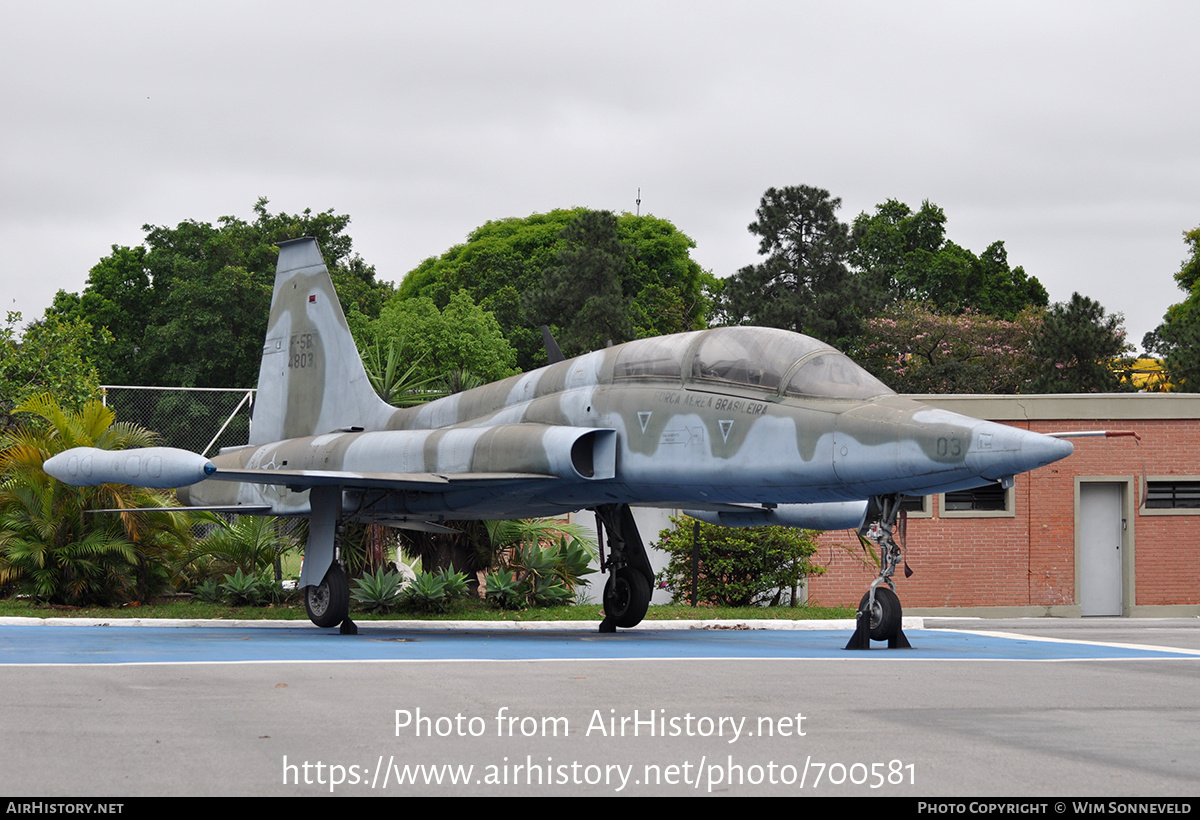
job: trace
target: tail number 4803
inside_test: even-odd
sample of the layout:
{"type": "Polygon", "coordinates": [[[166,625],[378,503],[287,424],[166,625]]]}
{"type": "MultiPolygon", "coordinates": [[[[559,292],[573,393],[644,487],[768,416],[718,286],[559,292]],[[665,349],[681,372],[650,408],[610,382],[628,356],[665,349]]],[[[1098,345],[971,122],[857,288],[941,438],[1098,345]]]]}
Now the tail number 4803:
{"type": "Polygon", "coordinates": [[[315,346],[312,333],[303,333],[290,336],[288,366],[290,368],[304,368],[313,367],[315,360],[315,346]]]}

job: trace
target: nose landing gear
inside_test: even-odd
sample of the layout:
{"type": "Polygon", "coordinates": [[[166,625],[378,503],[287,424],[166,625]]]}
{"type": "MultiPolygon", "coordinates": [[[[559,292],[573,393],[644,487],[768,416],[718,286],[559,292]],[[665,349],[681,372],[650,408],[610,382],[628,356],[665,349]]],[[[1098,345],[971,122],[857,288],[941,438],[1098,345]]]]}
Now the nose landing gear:
{"type": "MultiPolygon", "coordinates": [[[[872,534],[879,550],[881,570],[860,602],[856,616],[856,630],[844,649],[869,650],[871,641],[887,641],[889,649],[912,648],[902,630],[902,609],[898,598],[894,591],[893,574],[902,560],[902,550],[893,537],[898,520],[901,540],[903,541],[906,518],[901,506],[901,494],[875,497],[871,502],[880,509],[880,519],[872,534]]],[[[906,566],[906,575],[912,574],[906,566]]]]}

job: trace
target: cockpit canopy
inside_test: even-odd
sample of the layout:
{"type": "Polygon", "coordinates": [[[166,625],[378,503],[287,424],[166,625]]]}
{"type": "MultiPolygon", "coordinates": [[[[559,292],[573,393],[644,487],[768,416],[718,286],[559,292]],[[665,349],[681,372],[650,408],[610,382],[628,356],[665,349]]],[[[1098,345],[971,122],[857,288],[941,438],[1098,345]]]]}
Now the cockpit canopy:
{"type": "Polygon", "coordinates": [[[743,386],[785,395],[864,399],[892,393],[890,389],[833,347],[806,336],[778,329],[755,327],[727,327],[641,340],[624,345],[615,362],[614,379],[670,379],[687,383],[743,386]]]}

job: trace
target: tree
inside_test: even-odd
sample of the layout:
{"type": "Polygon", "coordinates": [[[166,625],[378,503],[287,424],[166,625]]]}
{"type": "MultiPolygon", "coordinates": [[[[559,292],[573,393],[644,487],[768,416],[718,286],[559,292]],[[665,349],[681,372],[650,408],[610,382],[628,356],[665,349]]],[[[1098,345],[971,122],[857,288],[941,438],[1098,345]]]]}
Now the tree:
{"type": "Polygon", "coordinates": [[[1022,267],[1011,268],[1008,263],[1007,252],[1002,241],[992,242],[980,256],[972,275],[968,280],[963,304],[975,307],[982,312],[1007,318],[1016,316],[1019,311],[1028,307],[1044,307],[1048,302],[1048,293],[1036,278],[1028,277],[1022,267]]]}
{"type": "Polygon", "coordinates": [[[404,352],[397,340],[390,340],[386,347],[386,355],[379,342],[369,343],[361,353],[366,374],[377,395],[384,401],[396,407],[407,407],[419,405],[448,394],[446,390],[430,387],[440,379],[433,377],[420,378],[419,374],[420,360],[413,361],[404,352]]]}
{"type": "Polygon", "coordinates": [[[544,270],[542,287],[525,295],[529,314],[537,324],[554,324],[559,330],[556,337],[566,357],[573,356],[632,339],[629,302],[623,290],[630,250],[621,242],[617,232],[617,218],[610,212],[584,211],[560,233],[565,244],[557,254],[556,264],[544,270]]]}
{"type": "Polygon", "coordinates": [[[869,216],[864,212],[855,219],[852,227],[849,259],[854,268],[866,275],[871,286],[888,294],[889,299],[900,301],[925,301],[929,299],[935,259],[945,241],[945,216],[943,210],[926,200],[916,214],[905,204],[893,199],[876,207],[876,214],[869,216]]]}
{"type": "Polygon", "coordinates": [[[227,215],[213,224],[189,220],[172,227],[145,225],[144,245],[133,248],[113,246],[112,254],[93,266],[82,294],[58,293],[52,311],[57,317],[83,320],[112,333],[113,343],[93,350],[95,362],[104,383],[200,387],[249,387],[256,382],[269,308],[279,241],[306,236],[318,238],[345,310],[353,304],[366,315],[376,317],[391,288],[375,281],[374,269],[352,252],[352,241],[346,232],[350,216],[306,210],[300,215],[269,214],[265,197],[254,205],[254,222],[227,215]]]}
{"type": "Polygon", "coordinates": [[[87,357],[87,351],[111,338],[104,330],[96,334],[88,322],[76,319],[66,320],[50,315],[28,326],[18,338],[16,328],[21,319],[20,313],[10,312],[4,325],[0,327],[0,432],[13,425],[12,414],[15,407],[31,396],[46,392],[53,393],[66,408],[77,410],[99,394],[99,374],[87,357]]]}
{"type": "Polygon", "coordinates": [[[1153,331],[1144,336],[1143,345],[1147,352],[1163,357],[1171,386],[1176,390],[1200,393],[1200,226],[1183,234],[1191,254],[1184,260],[1175,276],[1176,283],[1187,295],[1183,302],[1169,307],[1161,324],[1153,331]]]}
{"type": "Polygon", "coordinates": [[[838,347],[847,347],[861,330],[861,311],[869,309],[878,294],[871,294],[859,277],[852,276],[845,262],[850,246],[849,230],[835,215],[842,202],[822,189],[806,186],[767,189],[748,229],[760,237],[759,253],[767,258],[761,263],[742,268],[724,283],[721,307],[730,323],[762,325],[808,334],[838,347]]]}
{"type": "Polygon", "coordinates": [[[874,375],[899,393],[1016,393],[1026,391],[1038,372],[1038,362],[1032,354],[1032,347],[1041,325],[1041,312],[1029,307],[1011,321],[967,310],[957,315],[938,313],[928,304],[902,302],[891,306],[866,322],[866,329],[859,353],[859,361],[874,375]]]}
{"type": "MultiPolygon", "coordinates": [[[[116,246],[92,268],[82,294],[59,293],[47,315],[68,322],[88,322],[98,335],[86,350],[104,384],[185,387],[253,387],[257,380],[278,255],[277,242],[303,236],[318,238],[345,310],[351,307],[375,318],[392,287],[375,281],[373,268],[352,252],[352,242],[346,231],[350,217],[329,211],[315,214],[308,210],[298,215],[268,213],[266,199],[257,200],[252,223],[233,216],[220,217],[215,224],[187,220],[173,228],[145,225],[145,243],[133,248],[116,246]]],[[[171,444],[187,440],[198,426],[217,431],[224,420],[207,397],[165,393],[140,406],[131,395],[113,395],[112,401],[120,416],[157,431],[171,444]]],[[[236,445],[247,441],[244,417],[228,427],[218,445],[236,445]]]]}
{"type": "Polygon", "coordinates": [[[154,442],[152,433],[136,425],[116,423],[113,411],[96,400],[88,401],[79,411],[67,411],[49,394],[29,398],[16,411],[31,414],[42,423],[25,424],[3,436],[0,451],[0,585],[15,585],[40,600],[76,605],[146,598],[166,582],[169,568],[191,540],[186,516],[178,513],[133,511],[137,508],[172,505],[170,494],[125,485],[105,484],[94,487],[70,487],[50,477],[41,468],[46,459],[71,447],[88,446],[106,449],[146,446],[154,442]],[[100,514],[89,511],[120,508],[126,512],[100,514]]]}
{"type": "Polygon", "coordinates": [[[1045,314],[1041,327],[1034,340],[1032,355],[1041,370],[1033,385],[1033,391],[1048,393],[1075,393],[1108,392],[1132,388],[1121,376],[1128,362],[1121,359],[1133,348],[1126,342],[1122,314],[1106,315],[1104,308],[1097,302],[1075,292],[1069,302],[1055,304],[1045,314]]]}
{"type": "Polygon", "coordinates": [[[930,304],[940,313],[958,313],[971,308],[981,314],[998,316],[1011,321],[1025,308],[1047,306],[1048,294],[1036,278],[1027,276],[1022,267],[1010,268],[1003,242],[994,242],[979,257],[945,238],[945,216],[942,209],[926,200],[917,213],[896,199],[877,206],[873,216],[862,212],[853,223],[850,262],[865,278],[872,289],[884,295],[884,302],[911,301],[930,304]]]}
{"type": "MultiPolygon", "coordinates": [[[[398,295],[384,307],[379,318],[373,322],[365,321],[361,314],[352,314],[349,321],[360,350],[368,351],[366,358],[372,358],[371,350],[376,347],[386,349],[393,347],[403,352],[405,365],[412,370],[407,381],[415,387],[434,386],[448,377],[461,379],[465,373],[487,383],[515,374],[516,353],[505,339],[494,316],[474,303],[466,290],[460,290],[450,298],[445,308],[440,310],[431,298],[403,298],[398,295]]],[[[435,396],[423,395],[425,401],[435,396]]]]}
{"type": "Polygon", "coordinates": [[[88,354],[95,363],[103,381],[109,384],[137,384],[136,367],[143,347],[146,319],[151,315],[152,297],[150,276],[145,263],[146,247],[133,248],[113,246],[111,255],[100,260],[90,271],[87,284],[81,295],[59,291],[48,313],[88,323],[106,334],[106,338],[95,338],[88,347],[88,354]]]}
{"type": "MultiPolygon", "coordinates": [[[[428,259],[407,275],[399,288],[400,297],[428,296],[441,309],[458,290],[465,289],[481,308],[493,312],[506,339],[517,352],[517,368],[527,370],[547,363],[538,326],[545,319],[530,312],[543,302],[547,271],[563,265],[562,253],[568,251],[570,225],[592,211],[579,208],[487,222],[471,233],[464,244],[453,247],[439,257],[428,259]]],[[[615,342],[639,336],[680,332],[703,327],[708,315],[702,284],[705,274],[689,255],[695,243],[665,219],[627,214],[616,215],[616,241],[624,257],[620,272],[621,302],[634,308],[634,324],[629,335],[607,336],[615,342]],[[669,304],[667,311],[655,314],[656,305],[669,304]]],[[[557,335],[571,331],[558,315],[549,322],[557,335]]],[[[576,288],[569,301],[572,315],[576,313],[583,289],[576,288]]]]}

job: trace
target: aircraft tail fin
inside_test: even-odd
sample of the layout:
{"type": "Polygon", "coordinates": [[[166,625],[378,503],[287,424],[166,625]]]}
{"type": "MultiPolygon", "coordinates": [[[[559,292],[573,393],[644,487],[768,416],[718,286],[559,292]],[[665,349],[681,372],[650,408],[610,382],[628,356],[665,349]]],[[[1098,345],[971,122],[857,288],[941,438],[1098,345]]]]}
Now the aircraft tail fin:
{"type": "Polygon", "coordinates": [[[262,356],[249,444],[259,444],[353,428],[372,429],[382,424],[392,409],[377,396],[370,384],[316,240],[307,238],[281,242],[267,333],[262,356]]]}

